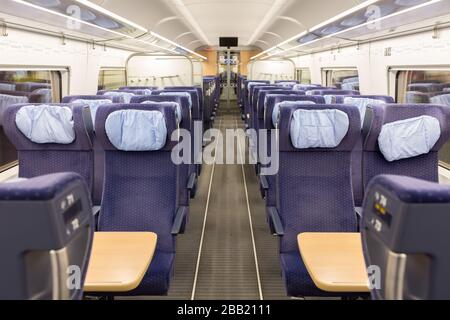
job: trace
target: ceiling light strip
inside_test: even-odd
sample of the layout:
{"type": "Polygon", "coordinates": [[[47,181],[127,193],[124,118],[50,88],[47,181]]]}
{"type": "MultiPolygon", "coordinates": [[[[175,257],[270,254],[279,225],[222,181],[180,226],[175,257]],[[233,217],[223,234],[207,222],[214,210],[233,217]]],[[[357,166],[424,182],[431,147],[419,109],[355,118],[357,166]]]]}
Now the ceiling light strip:
{"type": "Polygon", "coordinates": [[[48,9],[22,0],[12,0],[15,2],[35,9],[67,19],[92,27],[117,35],[121,37],[125,37],[129,39],[134,39],[134,38],[128,35],[105,28],[77,18],[48,9]]]}
{"type": "Polygon", "coordinates": [[[204,60],[207,60],[207,58],[193,51],[178,44],[158,34],[154,32],[150,32],[150,36],[151,35],[159,39],[175,46],[200,58],[204,60]]]}
{"type": "Polygon", "coordinates": [[[251,60],[257,59],[257,58],[274,50],[280,46],[282,46],[292,41],[302,37],[309,33],[321,28],[326,25],[330,24],[343,18],[353,13],[375,4],[382,0],[368,0],[364,2],[335,16],[319,24],[312,28],[308,31],[301,32],[301,33],[294,36],[287,40],[282,42],[271,48],[266,50],[263,52],[251,58],[251,60]]]}
{"type": "MultiPolygon", "coordinates": [[[[42,7],[26,1],[20,0],[12,0],[15,2],[32,8],[38,10],[70,20],[107,32],[151,46],[170,53],[179,54],[177,51],[160,46],[154,43],[135,38],[129,35],[125,34],[99,26],[95,24],[55,11],[42,7]]],[[[100,12],[110,17],[110,18],[118,20],[135,28],[143,32],[148,33],[149,31],[145,28],[135,23],[117,15],[108,10],[94,4],[89,1],[85,0],[75,0],[77,2],[100,12]]],[[[192,51],[160,35],[153,32],[150,32],[151,35],[161,40],[180,48],[185,51],[190,53],[204,60],[207,60],[207,58],[192,51]]]]}
{"type": "MultiPolygon", "coordinates": [[[[287,49],[282,53],[284,53],[300,48],[304,46],[310,45],[321,40],[331,38],[341,34],[347,32],[372,24],[383,21],[386,19],[394,17],[400,15],[435,4],[444,1],[442,0],[433,0],[428,2],[427,2],[395,13],[373,20],[364,23],[344,30],[335,33],[319,38],[307,43],[301,44],[291,48],[287,49]]],[[[281,53],[276,53],[269,55],[265,58],[269,58],[276,55],[281,53]]]]}
{"type": "Polygon", "coordinates": [[[74,0],[78,3],[97,11],[110,17],[116,20],[120,21],[133,27],[143,32],[149,32],[146,28],[139,25],[129,20],[110,11],[104,8],[89,1],[85,0],[74,0]]]}

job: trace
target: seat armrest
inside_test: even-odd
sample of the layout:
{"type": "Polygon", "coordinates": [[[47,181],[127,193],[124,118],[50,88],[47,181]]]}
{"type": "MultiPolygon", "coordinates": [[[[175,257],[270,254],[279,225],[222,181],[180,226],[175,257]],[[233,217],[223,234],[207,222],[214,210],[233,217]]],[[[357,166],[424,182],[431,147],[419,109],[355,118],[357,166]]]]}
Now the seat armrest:
{"type": "Polygon", "coordinates": [[[177,211],[176,216],[173,223],[171,234],[173,235],[177,235],[181,233],[182,232],[183,224],[185,220],[186,214],[188,207],[179,207],[177,211]]]}
{"type": "Polygon", "coordinates": [[[196,182],[197,178],[197,177],[196,173],[191,173],[191,174],[188,181],[187,188],[188,190],[192,191],[195,187],[196,182]]]}
{"type": "Polygon", "coordinates": [[[284,236],[284,228],[278,211],[277,208],[273,207],[268,207],[267,209],[269,214],[269,218],[271,221],[275,231],[275,235],[280,236],[284,236]]]}
{"type": "Polygon", "coordinates": [[[269,184],[266,176],[262,175],[260,175],[260,183],[263,190],[265,191],[269,190],[269,184]]]}
{"type": "Polygon", "coordinates": [[[98,216],[101,210],[101,206],[93,206],[92,209],[92,213],[94,217],[98,216]]]}

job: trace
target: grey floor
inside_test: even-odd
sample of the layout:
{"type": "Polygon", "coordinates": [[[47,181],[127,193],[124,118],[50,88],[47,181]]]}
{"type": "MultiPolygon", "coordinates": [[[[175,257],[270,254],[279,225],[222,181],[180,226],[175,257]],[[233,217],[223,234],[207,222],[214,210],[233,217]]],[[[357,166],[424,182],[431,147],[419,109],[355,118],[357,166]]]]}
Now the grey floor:
{"type": "MultiPolygon", "coordinates": [[[[205,165],[200,179],[197,197],[192,201],[189,225],[186,234],[179,236],[177,240],[177,252],[174,276],[169,294],[165,299],[193,299],[198,300],[231,299],[255,300],[264,299],[287,299],[282,281],[278,257],[278,240],[269,234],[265,217],[265,206],[260,196],[258,183],[253,166],[237,164],[233,165],[217,165],[205,165]]],[[[235,103],[229,109],[226,104],[220,108],[218,119],[214,125],[219,128],[223,131],[243,126],[235,103]]],[[[245,153],[245,146],[236,144],[235,152],[245,153]]]]}

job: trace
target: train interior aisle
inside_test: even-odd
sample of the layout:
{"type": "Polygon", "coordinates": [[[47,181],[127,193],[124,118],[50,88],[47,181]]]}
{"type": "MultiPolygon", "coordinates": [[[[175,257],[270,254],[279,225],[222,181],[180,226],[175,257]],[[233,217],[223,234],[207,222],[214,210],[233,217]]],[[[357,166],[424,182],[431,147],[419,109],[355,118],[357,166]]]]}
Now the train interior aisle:
{"type": "Polygon", "coordinates": [[[332,300],[370,303],[376,300],[450,300],[450,61],[450,0],[214,0],[0,0],[0,300],[81,300],[94,305],[139,300],[161,309],[164,315],[193,316],[276,316],[311,300],[332,300]],[[213,303],[224,300],[220,310],[213,303]]]}
{"type": "MultiPolygon", "coordinates": [[[[175,274],[168,298],[172,299],[219,300],[270,300],[287,299],[280,274],[279,262],[276,256],[278,249],[277,239],[271,235],[266,222],[264,201],[259,195],[259,186],[253,167],[248,163],[247,140],[243,135],[236,141],[234,153],[239,163],[234,165],[218,164],[207,165],[199,181],[199,195],[191,204],[192,212],[189,230],[179,237],[175,267],[175,274]]],[[[227,129],[244,129],[238,107],[234,102],[230,107],[223,100],[214,126],[224,134],[227,129]]]]}

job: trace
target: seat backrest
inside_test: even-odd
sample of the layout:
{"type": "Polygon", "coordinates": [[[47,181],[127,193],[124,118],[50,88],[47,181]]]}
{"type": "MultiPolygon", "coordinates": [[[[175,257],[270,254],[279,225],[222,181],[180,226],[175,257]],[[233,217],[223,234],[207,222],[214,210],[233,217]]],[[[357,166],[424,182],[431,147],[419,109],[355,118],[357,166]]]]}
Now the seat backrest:
{"type": "Polygon", "coordinates": [[[391,104],[395,103],[395,99],[390,96],[380,95],[357,95],[359,96],[351,95],[343,95],[341,96],[336,96],[335,101],[336,104],[344,104],[345,99],[348,98],[359,99],[363,99],[380,100],[385,102],[391,104]]]}
{"type": "Polygon", "coordinates": [[[254,93],[256,88],[263,87],[271,87],[269,81],[265,82],[250,82],[248,85],[248,101],[250,106],[254,105],[253,104],[254,93]]]}
{"type": "Polygon", "coordinates": [[[183,91],[188,90],[196,90],[198,95],[200,106],[200,107],[203,111],[203,101],[204,99],[203,90],[201,87],[197,86],[167,86],[169,87],[165,87],[164,90],[172,91],[173,90],[179,90],[183,91]]]}
{"type": "Polygon", "coordinates": [[[41,176],[35,178],[8,182],[0,184],[0,205],[2,212],[0,219],[0,232],[2,239],[0,246],[2,261],[0,265],[0,300],[74,300],[83,298],[82,290],[89,262],[95,224],[91,208],[90,194],[82,177],[74,173],[57,173],[57,174],[41,176]],[[68,267],[78,266],[81,287],[70,288],[68,284],[72,273],[68,273],[68,267]],[[51,269],[53,260],[59,262],[58,268],[51,269]]]}
{"type": "Polygon", "coordinates": [[[270,85],[270,81],[252,80],[246,79],[248,80],[244,80],[244,93],[245,103],[248,103],[250,99],[251,89],[253,86],[258,85],[270,85]]]}
{"type": "Polygon", "coordinates": [[[153,91],[154,90],[158,90],[158,87],[154,86],[122,86],[124,87],[120,87],[119,90],[127,90],[125,91],[132,90],[130,91],[139,90],[149,90],[153,91]]]}
{"type": "Polygon", "coordinates": [[[325,104],[325,99],[321,96],[311,96],[292,94],[287,95],[273,94],[268,94],[264,106],[264,129],[274,129],[273,122],[273,116],[274,110],[276,105],[282,102],[308,101],[312,102],[316,104],[325,104]]]}
{"type": "Polygon", "coordinates": [[[130,103],[132,97],[136,95],[146,95],[145,91],[140,92],[132,90],[99,90],[96,95],[105,95],[111,97],[118,97],[121,99],[120,103],[130,103]]]}
{"type": "Polygon", "coordinates": [[[187,93],[191,96],[192,106],[192,117],[194,121],[203,121],[203,114],[201,109],[200,108],[200,102],[199,95],[197,89],[182,89],[184,90],[178,89],[167,89],[162,90],[156,90],[152,92],[152,95],[160,96],[163,92],[164,94],[173,93],[175,94],[180,93],[187,93]]]}
{"type": "Polygon", "coordinates": [[[131,104],[140,104],[148,102],[161,103],[175,103],[180,106],[180,110],[181,111],[177,110],[177,117],[179,112],[181,117],[178,119],[180,123],[180,127],[189,131],[191,131],[193,127],[192,111],[191,110],[189,101],[190,100],[186,97],[179,96],[175,95],[164,96],[154,95],[151,96],[136,96],[131,99],[131,104]]]}
{"type": "MultiPolygon", "coordinates": [[[[388,104],[384,105],[373,105],[368,107],[363,129],[364,144],[363,149],[363,185],[367,186],[374,177],[381,174],[390,174],[407,176],[429,181],[434,182],[438,182],[438,153],[450,137],[450,111],[447,106],[424,104],[388,104]],[[425,116],[431,117],[439,122],[440,136],[437,141],[428,153],[420,154],[416,156],[395,161],[388,161],[380,148],[379,140],[385,125],[395,123],[408,121],[425,116]]],[[[419,144],[419,135],[428,134],[420,123],[418,127],[413,127],[394,137],[390,137],[390,139],[406,138],[411,137],[414,145],[413,149],[403,141],[393,140],[394,147],[400,147],[409,152],[423,147],[419,144]]]]}
{"type": "Polygon", "coordinates": [[[91,192],[93,188],[93,177],[94,165],[92,140],[93,136],[93,125],[89,107],[84,105],[56,104],[42,105],[19,104],[6,108],[4,115],[4,124],[5,134],[18,151],[19,159],[19,177],[26,178],[32,178],[43,175],[61,172],[75,172],[83,177],[91,192]]]}
{"type": "Polygon", "coordinates": [[[327,104],[336,103],[336,100],[335,100],[337,96],[359,96],[361,92],[354,90],[326,90],[318,89],[320,90],[315,90],[307,91],[306,94],[309,95],[320,95],[324,96],[327,103],[327,104]]]}
{"type": "Polygon", "coordinates": [[[357,228],[356,216],[354,210],[351,176],[351,154],[360,133],[360,116],[358,110],[354,107],[342,105],[299,105],[288,108],[281,108],[279,139],[280,158],[279,163],[279,171],[276,179],[277,205],[286,234],[281,238],[281,253],[298,251],[297,235],[304,232],[355,232],[357,228]],[[309,143],[304,146],[298,144],[309,143]]]}
{"type": "Polygon", "coordinates": [[[286,96],[294,95],[295,96],[304,96],[306,92],[302,91],[287,89],[268,89],[266,90],[262,90],[259,92],[257,104],[257,118],[260,119],[264,119],[265,107],[265,106],[267,102],[267,98],[269,95],[286,96]]]}
{"type": "Polygon", "coordinates": [[[66,103],[69,104],[73,103],[80,104],[86,104],[90,107],[93,123],[95,123],[95,118],[97,110],[101,105],[112,103],[122,103],[122,98],[118,96],[93,95],[75,95],[73,96],[67,96],[62,99],[62,103],[66,103]]]}
{"type": "Polygon", "coordinates": [[[176,113],[174,106],[164,106],[156,104],[134,104],[120,105],[108,106],[99,110],[96,123],[96,131],[99,139],[105,151],[105,177],[104,194],[99,222],[99,231],[108,231],[155,232],[158,236],[157,250],[169,253],[175,253],[175,240],[171,233],[171,229],[178,205],[178,166],[171,160],[172,150],[179,141],[171,141],[171,136],[177,129],[176,113]],[[115,140],[122,141],[122,145],[112,144],[115,140]]]}

